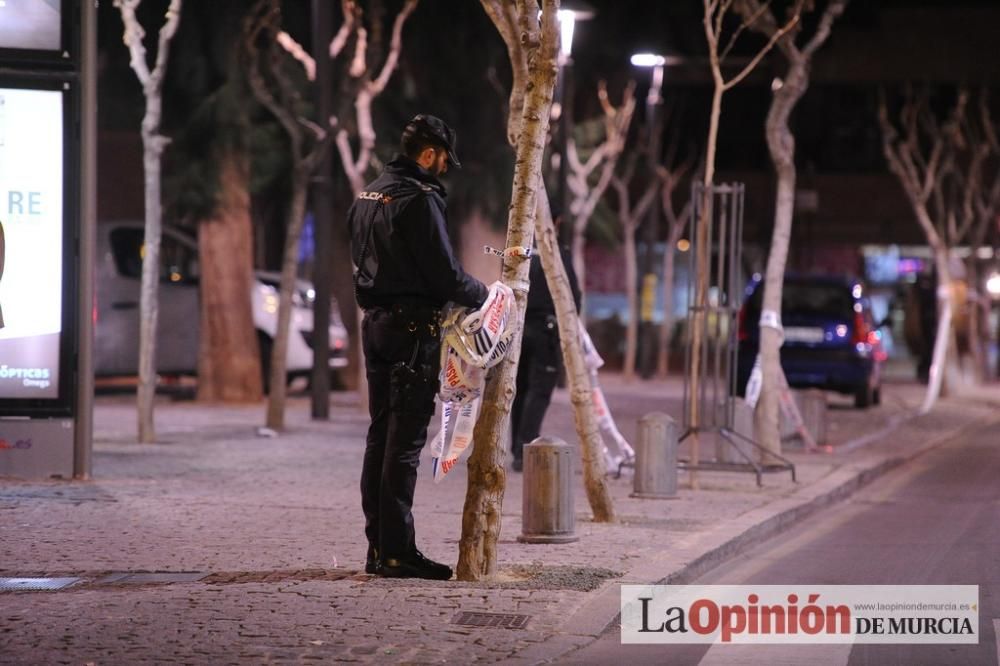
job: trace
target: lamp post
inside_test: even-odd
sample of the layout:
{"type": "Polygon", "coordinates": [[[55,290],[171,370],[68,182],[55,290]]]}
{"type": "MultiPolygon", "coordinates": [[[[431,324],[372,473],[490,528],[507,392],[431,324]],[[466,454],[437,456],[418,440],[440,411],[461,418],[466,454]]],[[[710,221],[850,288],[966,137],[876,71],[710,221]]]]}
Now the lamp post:
{"type": "MultiPolygon", "coordinates": [[[[330,371],[329,366],[329,324],[331,316],[332,279],[330,261],[332,246],[332,232],[333,212],[330,151],[328,148],[312,181],[314,221],[314,272],[313,279],[316,296],[313,306],[313,365],[311,379],[311,417],[316,420],[329,420],[330,371]]],[[[313,0],[312,8],[313,52],[316,64],[316,101],[317,115],[323,125],[329,117],[332,100],[330,85],[330,59],[328,53],[328,46],[332,38],[332,19],[331,4],[322,0],[313,0]]]]}
{"type": "MultiPolygon", "coordinates": [[[[652,375],[655,352],[655,336],[654,316],[657,288],[657,277],[654,271],[654,251],[659,224],[659,203],[658,199],[650,208],[643,232],[645,247],[643,258],[643,274],[640,303],[640,338],[638,366],[640,375],[647,379],[652,375]]],[[[664,56],[650,53],[636,53],[631,58],[631,62],[634,66],[652,69],[652,79],[646,99],[646,122],[647,126],[648,168],[651,177],[656,179],[656,169],[660,160],[662,131],[658,126],[658,110],[662,102],[661,91],[664,73],[664,66],[668,60],[664,56]]],[[[674,248],[666,247],[664,252],[670,252],[674,248]]],[[[637,285],[629,285],[634,289],[637,285]]]]}
{"type": "Polygon", "coordinates": [[[557,14],[560,27],[560,46],[554,108],[551,119],[558,124],[555,139],[555,152],[559,155],[558,168],[557,200],[561,211],[565,214],[569,212],[568,169],[567,148],[572,131],[573,118],[572,113],[573,96],[572,75],[572,45],[576,22],[588,20],[594,16],[594,10],[584,2],[563,2],[557,14]]]}

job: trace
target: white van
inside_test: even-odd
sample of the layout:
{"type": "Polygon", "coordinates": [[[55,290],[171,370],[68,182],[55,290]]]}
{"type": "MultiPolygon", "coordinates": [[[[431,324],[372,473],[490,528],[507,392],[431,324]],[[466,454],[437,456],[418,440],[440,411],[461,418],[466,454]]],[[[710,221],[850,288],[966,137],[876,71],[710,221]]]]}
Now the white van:
{"type": "MultiPolygon", "coordinates": [[[[139,310],[144,226],[141,222],[103,222],[98,225],[97,249],[95,323],[95,372],[98,376],[135,375],[138,371],[139,310]]],[[[159,374],[195,374],[197,369],[199,320],[198,255],[196,242],[188,235],[172,227],[164,227],[160,248],[161,266],[156,367],[159,374]]],[[[289,379],[310,374],[312,367],[311,338],[315,292],[309,282],[299,281],[293,299],[287,359],[289,379]]],[[[251,292],[253,319],[260,344],[266,386],[272,342],[277,326],[279,274],[257,271],[251,292]]],[[[331,305],[330,342],[330,368],[347,366],[347,334],[335,302],[331,305]]]]}

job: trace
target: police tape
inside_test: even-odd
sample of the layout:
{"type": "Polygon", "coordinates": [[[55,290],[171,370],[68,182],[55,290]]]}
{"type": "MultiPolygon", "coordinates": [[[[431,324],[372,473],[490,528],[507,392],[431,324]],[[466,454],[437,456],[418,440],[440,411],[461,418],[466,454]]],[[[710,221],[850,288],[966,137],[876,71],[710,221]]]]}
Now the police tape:
{"type": "Polygon", "coordinates": [[[488,245],[484,245],[484,254],[497,256],[503,258],[507,258],[513,256],[521,256],[525,258],[530,258],[532,254],[532,248],[521,246],[514,246],[501,250],[488,245]]]}
{"type": "Polygon", "coordinates": [[[591,389],[591,398],[599,430],[605,434],[613,440],[618,450],[618,454],[612,454],[605,442],[603,449],[606,469],[617,471],[623,463],[633,463],[635,459],[635,451],[619,430],[608,406],[604,393],[599,384],[597,371],[604,363],[603,359],[599,354],[582,322],[578,319],[578,332],[584,359],[584,364],[588,371],[591,389]]]}
{"type": "Polygon", "coordinates": [[[431,442],[433,474],[435,482],[440,482],[456,465],[460,457],[471,444],[474,427],[480,408],[486,370],[500,362],[506,355],[513,337],[512,312],[514,299],[512,290],[501,282],[491,284],[488,297],[480,308],[471,312],[466,308],[452,307],[445,316],[442,325],[443,339],[441,356],[440,397],[442,401],[442,426],[431,442]]]}
{"type": "MultiPolygon", "coordinates": [[[[486,371],[505,357],[513,337],[512,318],[513,292],[501,283],[497,282],[490,286],[490,294],[479,309],[471,312],[466,308],[453,307],[445,316],[442,325],[443,337],[439,396],[442,400],[441,427],[431,442],[432,468],[435,482],[440,482],[456,466],[464,452],[471,446],[474,427],[480,410],[486,371]]],[[[613,454],[606,443],[603,450],[607,470],[618,469],[623,462],[635,462],[635,451],[618,429],[598,381],[597,370],[604,364],[583,324],[578,320],[578,333],[590,382],[592,403],[600,431],[614,442],[617,452],[613,454]]]]}

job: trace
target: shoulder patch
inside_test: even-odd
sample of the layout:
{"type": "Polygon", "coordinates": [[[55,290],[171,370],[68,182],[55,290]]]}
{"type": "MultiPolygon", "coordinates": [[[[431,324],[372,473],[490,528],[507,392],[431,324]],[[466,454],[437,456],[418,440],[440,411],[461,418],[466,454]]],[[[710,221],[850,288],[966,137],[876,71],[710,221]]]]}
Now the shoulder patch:
{"type": "Polygon", "coordinates": [[[391,196],[378,192],[373,192],[363,191],[358,194],[358,200],[376,201],[386,205],[392,200],[391,196]]]}

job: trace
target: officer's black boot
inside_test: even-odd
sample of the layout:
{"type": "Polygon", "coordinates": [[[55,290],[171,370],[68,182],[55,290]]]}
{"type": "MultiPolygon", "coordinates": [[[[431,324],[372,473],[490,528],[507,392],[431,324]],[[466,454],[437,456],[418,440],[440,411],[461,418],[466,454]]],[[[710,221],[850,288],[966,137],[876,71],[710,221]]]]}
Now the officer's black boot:
{"type": "Polygon", "coordinates": [[[377,573],[385,577],[408,578],[419,578],[435,580],[449,580],[452,576],[452,569],[446,565],[434,561],[427,558],[418,550],[414,549],[410,555],[403,557],[387,557],[382,561],[377,573]]]}
{"type": "Polygon", "coordinates": [[[367,553],[365,569],[365,573],[370,574],[376,574],[379,566],[378,553],[377,549],[373,546],[369,545],[367,553]]]}

